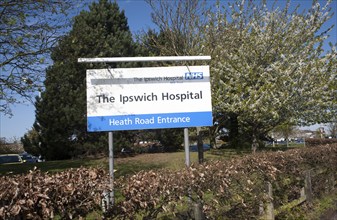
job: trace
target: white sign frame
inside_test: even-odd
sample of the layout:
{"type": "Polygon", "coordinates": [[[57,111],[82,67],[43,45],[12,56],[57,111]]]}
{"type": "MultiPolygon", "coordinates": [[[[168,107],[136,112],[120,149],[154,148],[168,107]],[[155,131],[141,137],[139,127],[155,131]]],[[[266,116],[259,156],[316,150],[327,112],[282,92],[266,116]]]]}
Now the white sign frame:
{"type": "Polygon", "coordinates": [[[170,67],[126,68],[108,69],[97,69],[87,70],[87,108],[88,132],[105,131],[128,130],[154,129],[167,128],[180,128],[204,126],[213,126],[209,66],[172,66],[170,67]]]}

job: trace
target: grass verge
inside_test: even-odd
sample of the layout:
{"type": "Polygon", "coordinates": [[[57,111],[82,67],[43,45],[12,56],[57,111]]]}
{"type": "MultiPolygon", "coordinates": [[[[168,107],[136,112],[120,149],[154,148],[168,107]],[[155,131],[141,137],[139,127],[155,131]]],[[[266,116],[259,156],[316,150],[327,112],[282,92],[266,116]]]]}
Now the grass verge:
{"type": "Polygon", "coordinates": [[[298,206],[295,207],[277,215],[275,219],[284,219],[295,220],[299,219],[308,220],[335,220],[337,216],[337,190],[335,190],[335,191],[325,195],[320,198],[315,198],[312,203],[303,203],[302,205],[298,206]]]}
{"type": "MultiPolygon", "coordinates": [[[[142,170],[159,169],[163,168],[176,170],[185,167],[185,152],[175,152],[171,153],[140,154],[133,157],[119,158],[114,158],[114,169],[118,170],[114,173],[116,177],[134,174],[142,170]]],[[[47,161],[40,163],[26,163],[22,164],[0,165],[0,175],[24,174],[35,168],[35,167],[43,172],[55,173],[72,168],[87,167],[102,167],[107,170],[109,170],[108,159],[106,156],[105,158],[89,159],[61,160],[63,161],[47,161]]],[[[206,161],[208,160],[219,159],[223,158],[227,159],[239,154],[235,153],[230,150],[222,150],[221,153],[217,153],[213,150],[204,153],[204,157],[206,161]]],[[[198,156],[197,152],[190,152],[190,159],[191,163],[198,163],[198,156]]]]}

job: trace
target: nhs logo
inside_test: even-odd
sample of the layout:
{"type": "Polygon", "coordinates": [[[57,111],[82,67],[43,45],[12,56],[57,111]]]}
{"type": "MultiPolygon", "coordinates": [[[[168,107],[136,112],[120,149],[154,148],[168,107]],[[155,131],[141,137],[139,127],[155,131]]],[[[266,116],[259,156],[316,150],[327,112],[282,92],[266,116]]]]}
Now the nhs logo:
{"type": "Polygon", "coordinates": [[[185,79],[188,80],[203,79],[203,72],[186,72],[185,75],[185,79]]]}

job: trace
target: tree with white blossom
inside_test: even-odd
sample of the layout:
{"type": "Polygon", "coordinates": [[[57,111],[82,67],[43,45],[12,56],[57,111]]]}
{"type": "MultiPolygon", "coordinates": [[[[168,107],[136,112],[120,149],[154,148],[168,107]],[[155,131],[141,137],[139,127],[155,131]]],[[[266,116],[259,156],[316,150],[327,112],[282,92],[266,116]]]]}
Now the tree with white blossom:
{"type": "Polygon", "coordinates": [[[183,0],[169,1],[149,1],[150,5],[154,11],[152,17],[160,32],[158,35],[149,32],[147,38],[151,44],[144,44],[162,55],[211,55],[211,75],[213,110],[215,121],[214,132],[227,129],[232,143],[241,144],[247,140],[253,144],[254,148],[258,146],[258,142],[267,136],[268,132],[279,125],[290,122],[300,125],[307,125],[332,121],[331,117],[337,113],[336,59],[336,45],[331,45],[329,50],[324,46],[332,28],[324,26],[333,15],[330,5],[332,1],[327,1],[323,6],[314,0],[309,10],[299,12],[300,8],[289,1],[282,3],[263,0],[259,1],[219,1],[214,4],[206,1],[183,0]]]}
{"type": "Polygon", "coordinates": [[[329,32],[333,27],[329,27],[323,30],[323,26],[333,15],[329,5],[331,1],[322,6],[317,1],[313,1],[311,9],[298,14],[299,7],[292,10],[291,4],[289,0],[284,8],[267,7],[265,0],[262,5],[256,4],[252,1],[244,1],[229,3],[227,8],[220,4],[209,16],[210,21],[206,29],[205,48],[212,57],[211,72],[212,77],[213,107],[216,114],[226,117],[230,116],[232,121],[236,121],[237,134],[249,137],[254,151],[259,139],[264,136],[275,127],[288,121],[293,121],[300,125],[322,122],[328,122],[333,115],[337,114],[336,101],[336,46],[330,44],[330,50],[324,50],[324,43],[328,36],[329,32]]]}

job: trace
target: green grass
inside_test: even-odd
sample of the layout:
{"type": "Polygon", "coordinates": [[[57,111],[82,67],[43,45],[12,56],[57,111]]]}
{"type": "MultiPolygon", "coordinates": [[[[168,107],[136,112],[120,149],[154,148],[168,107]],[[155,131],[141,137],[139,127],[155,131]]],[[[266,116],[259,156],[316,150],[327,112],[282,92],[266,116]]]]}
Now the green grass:
{"type": "MultiPolygon", "coordinates": [[[[119,158],[115,158],[114,161],[115,176],[117,177],[131,174],[131,175],[143,170],[158,169],[164,168],[167,169],[177,170],[185,167],[185,151],[180,152],[166,153],[142,154],[133,157],[119,158]]],[[[108,157],[103,158],[89,159],[61,160],[63,161],[48,161],[40,163],[29,163],[10,165],[0,165],[0,175],[23,174],[28,172],[36,167],[43,172],[47,172],[51,173],[58,172],[71,168],[90,167],[102,167],[107,170],[109,170],[108,157]]],[[[242,156],[251,153],[250,149],[212,149],[209,151],[204,152],[204,157],[205,161],[216,160],[227,160],[233,158],[242,156]]],[[[198,152],[190,152],[190,160],[191,164],[198,163],[198,152]]],[[[286,150],[283,145],[274,148],[268,147],[263,150],[281,150],[286,150]]]]}
{"type": "MultiPolygon", "coordinates": [[[[121,158],[115,158],[114,162],[115,176],[117,177],[136,173],[142,170],[159,169],[164,168],[176,170],[185,167],[185,152],[175,152],[173,153],[140,154],[133,157],[121,158]]],[[[27,173],[35,167],[43,172],[47,172],[51,173],[58,172],[72,168],[89,167],[102,167],[107,170],[109,170],[108,159],[106,156],[105,158],[93,159],[79,159],[73,160],[51,161],[47,161],[40,163],[29,163],[10,165],[0,165],[0,175],[22,174],[27,173]]],[[[219,159],[224,157],[225,153],[214,153],[214,151],[208,151],[204,153],[205,160],[219,159]]],[[[190,159],[191,163],[198,163],[198,154],[195,152],[190,152],[190,159]]],[[[226,158],[228,158],[235,154],[229,153],[226,158]]]]}
{"type": "MultiPolygon", "coordinates": [[[[181,169],[185,167],[185,152],[175,152],[171,153],[166,153],[144,154],[138,155],[134,157],[122,158],[118,158],[115,160],[114,169],[117,170],[115,174],[116,177],[133,174],[143,170],[160,169],[166,169],[177,170],[181,169]]],[[[219,159],[222,157],[218,155],[214,155],[210,152],[205,152],[204,156],[206,161],[208,160],[219,159]]],[[[191,164],[194,163],[198,163],[198,154],[195,152],[190,152],[190,160],[191,164]]],[[[106,158],[104,163],[108,163],[108,159],[106,158]]]]}
{"type": "Polygon", "coordinates": [[[315,198],[313,202],[310,204],[306,204],[289,209],[282,213],[278,213],[277,218],[278,219],[293,219],[295,220],[300,219],[328,219],[326,220],[331,219],[331,216],[328,215],[337,211],[337,206],[336,208],[337,202],[337,192],[336,190],[326,194],[320,198],[315,198]]]}
{"type": "Polygon", "coordinates": [[[87,167],[93,167],[102,164],[102,160],[101,159],[89,160],[85,159],[85,160],[78,159],[76,160],[71,160],[53,161],[49,161],[38,163],[27,163],[11,165],[5,165],[7,164],[0,165],[0,175],[19,174],[23,174],[29,172],[29,170],[33,170],[34,168],[35,167],[43,172],[51,172],[49,173],[57,172],[72,168],[87,167]]]}

